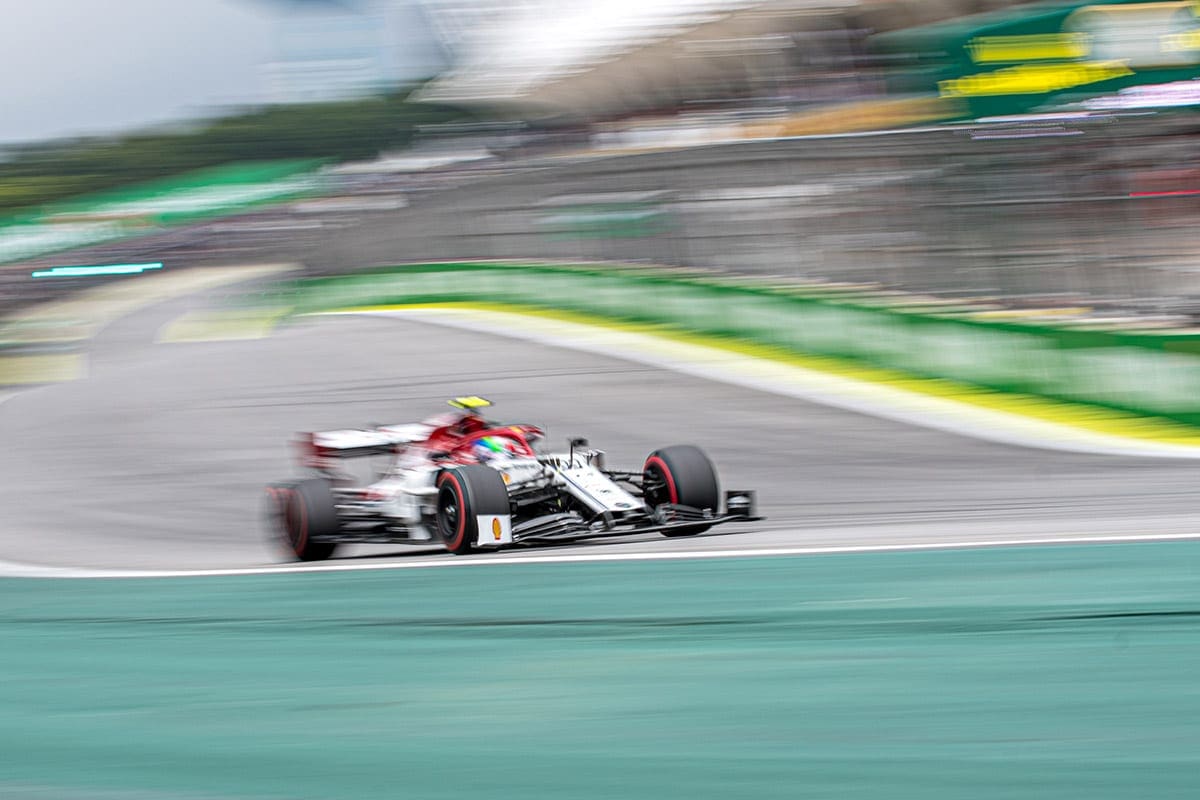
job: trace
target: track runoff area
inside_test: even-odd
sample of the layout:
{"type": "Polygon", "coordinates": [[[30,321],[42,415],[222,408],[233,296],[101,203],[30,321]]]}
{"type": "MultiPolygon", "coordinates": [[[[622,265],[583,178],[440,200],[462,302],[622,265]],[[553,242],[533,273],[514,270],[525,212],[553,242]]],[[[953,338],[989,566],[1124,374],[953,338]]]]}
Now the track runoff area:
{"type": "Polygon", "coordinates": [[[1191,797],[1200,771],[1192,741],[1200,698],[1192,687],[1200,653],[1200,558],[1192,541],[954,549],[957,544],[1190,536],[1194,466],[1187,460],[1035,449],[983,441],[617,358],[412,319],[348,316],[312,320],[251,341],[153,345],[153,332],[188,309],[168,302],[116,324],[97,340],[87,380],[15,395],[0,407],[0,437],[16,463],[4,469],[5,553],[43,575],[110,575],[105,580],[4,579],[2,687],[0,794],[6,797],[357,798],[412,796],[880,797],[1191,797]],[[247,522],[262,482],[287,470],[286,440],[296,430],[411,418],[468,387],[561,435],[580,433],[629,464],[663,443],[700,440],[729,481],[758,487],[767,523],[758,529],[679,542],[648,540],[456,559],[440,553],[354,552],[342,571],[225,575],[277,570],[247,522]],[[44,446],[51,435],[74,444],[69,459],[44,446]],[[192,569],[207,576],[118,578],[132,570],[164,576],[192,569]],[[71,494],[40,488],[52,473],[71,494]],[[453,568],[394,570],[419,561],[453,568]]]}

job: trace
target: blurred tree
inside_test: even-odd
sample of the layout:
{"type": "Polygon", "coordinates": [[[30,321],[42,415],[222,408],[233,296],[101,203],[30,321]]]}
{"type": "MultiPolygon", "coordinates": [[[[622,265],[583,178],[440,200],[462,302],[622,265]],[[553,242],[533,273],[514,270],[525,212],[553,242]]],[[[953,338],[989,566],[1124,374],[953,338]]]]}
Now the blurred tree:
{"type": "Polygon", "coordinates": [[[409,146],[418,126],[472,120],[470,113],[460,109],[409,102],[414,86],[383,95],[341,102],[268,106],[199,123],[186,130],[171,132],[140,132],[117,138],[94,138],[27,145],[9,149],[7,161],[0,161],[0,215],[9,216],[69,197],[165,177],[229,162],[296,158],[365,159],[384,151],[409,146]]]}

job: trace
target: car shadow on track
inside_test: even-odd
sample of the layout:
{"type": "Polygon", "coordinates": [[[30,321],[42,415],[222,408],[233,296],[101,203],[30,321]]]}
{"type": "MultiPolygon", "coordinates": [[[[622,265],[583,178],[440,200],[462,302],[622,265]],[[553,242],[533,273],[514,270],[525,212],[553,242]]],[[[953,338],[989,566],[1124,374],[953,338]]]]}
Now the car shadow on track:
{"type": "MultiPolygon", "coordinates": [[[[644,544],[664,539],[651,534],[644,536],[543,543],[525,546],[518,546],[502,550],[478,551],[467,556],[455,556],[437,545],[429,547],[405,547],[401,549],[367,553],[358,553],[331,558],[329,562],[356,563],[400,559],[406,560],[439,556],[444,560],[467,560],[540,551],[562,552],[574,549],[626,547],[633,544],[644,544]]],[[[692,541],[697,541],[743,535],[749,531],[715,531],[688,538],[692,541]]]]}

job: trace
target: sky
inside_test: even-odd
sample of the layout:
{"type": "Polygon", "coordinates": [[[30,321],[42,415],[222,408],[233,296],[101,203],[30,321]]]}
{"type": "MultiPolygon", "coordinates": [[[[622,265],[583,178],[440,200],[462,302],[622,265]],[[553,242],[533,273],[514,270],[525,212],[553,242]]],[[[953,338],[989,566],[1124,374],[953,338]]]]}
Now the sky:
{"type": "MultiPolygon", "coordinates": [[[[211,116],[216,108],[264,102],[269,97],[261,65],[276,59],[279,6],[267,0],[0,0],[0,144],[119,131],[183,119],[211,116]]],[[[393,18],[394,33],[403,43],[398,70],[415,78],[435,67],[436,55],[419,15],[410,7],[393,18]]]]}

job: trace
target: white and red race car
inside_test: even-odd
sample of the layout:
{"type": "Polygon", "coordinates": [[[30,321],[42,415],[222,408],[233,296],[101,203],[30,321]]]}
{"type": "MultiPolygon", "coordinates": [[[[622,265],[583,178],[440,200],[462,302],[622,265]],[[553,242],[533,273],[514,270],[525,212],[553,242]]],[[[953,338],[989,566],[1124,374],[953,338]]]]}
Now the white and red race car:
{"type": "Polygon", "coordinates": [[[271,526],[291,556],[307,561],[328,559],[342,543],[440,544],[453,553],[462,555],[475,549],[655,532],[671,537],[694,535],[720,523],[757,520],[754,491],[725,491],[723,508],[716,469],[706,455],[694,445],[667,446],[650,454],[639,472],[608,469],[602,451],[590,448],[584,439],[570,439],[568,452],[546,453],[538,447],[545,437],[542,428],[526,424],[503,424],[485,419],[480,411],[491,404],[479,396],[451,399],[454,410],[417,423],[311,433],[302,437],[302,464],[314,472],[312,477],[268,485],[271,526]],[[343,459],[387,455],[388,465],[366,486],[342,471],[343,459]]]}

